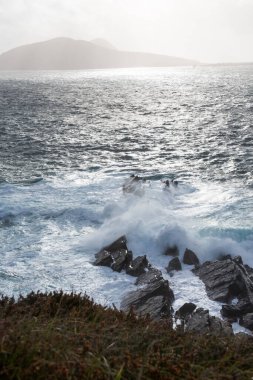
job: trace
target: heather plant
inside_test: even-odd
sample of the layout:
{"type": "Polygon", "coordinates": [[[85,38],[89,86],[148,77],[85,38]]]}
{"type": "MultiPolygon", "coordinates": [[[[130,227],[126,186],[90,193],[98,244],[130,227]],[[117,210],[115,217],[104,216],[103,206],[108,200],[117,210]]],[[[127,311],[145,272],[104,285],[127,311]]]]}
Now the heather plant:
{"type": "Polygon", "coordinates": [[[251,338],[243,335],[236,336],[230,338],[191,334],[173,330],[171,323],[165,320],[158,322],[151,321],[148,316],[144,318],[139,318],[132,312],[125,314],[118,310],[105,307],[96,304],[85,295],[71,293],[55,292],[46,294],[42,293],[30,293],[26,297],[20,296],[16,302],[13,298],[2,297],[0,301],[0,378],[4,380],[11,379],[39,380],[112,379],[116,380],[157,379],[251,379],[253,375],[253,343],[251,338]]]}

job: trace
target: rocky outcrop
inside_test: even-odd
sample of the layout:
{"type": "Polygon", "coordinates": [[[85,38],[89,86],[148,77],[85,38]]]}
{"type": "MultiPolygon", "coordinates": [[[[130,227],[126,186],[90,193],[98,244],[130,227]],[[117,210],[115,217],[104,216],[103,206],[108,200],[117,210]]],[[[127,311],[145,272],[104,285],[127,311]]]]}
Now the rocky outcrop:
{"type": "Polygon", "coordinates": [[[167,268],[166,266],[166,268],[167,272],[170,273],[174,271],[178,271],[182,270],[182,266],[180,261],[178,257],[173,258],[169,263],[167,268]]]}
{"type": "Polygon", "coordinates": [[[122,236],[111,244],[102,248],[99,252],[95,254],[95,259],[94,265],[106,266],[111,267],[114,271],[121,272],[124,268],[127,274],[137,277],[146,272],[150,265],[147,259],[146,255],[138,257],[134,259],[132,253],[127,246],[127,241],[125,236],[122,236]]]}
{"type": "Polygon", "coordinates": [[[252,282],[253,280],[253,268],[252,268],[246,264],[247,265],[244,265],[245,268],[252,282]]]}
{"type": "MultiPolygon", "coordinates": [[[[249,329],[253,330],[253,284],[251,277],[253,273],[253,269],[244,265],[240,256],[233,258],[229,255],[222,255],[221,259],[212,262],[208,261],[201,265],[197,256],[193,251],[186,249],[183,259],[184,264],[195,265],[194,273],[204,282],[208,296],[213,300],[226,303],[222,307],[221,314],[225,321],[209,315],[209,311],[201,308],[196,310],[196,305],[192,303],[185,303],[175,314],[176,323],[180,320],[183,331],[193,331],[202,334],[225,335],[232,335],[232,329],[230,323],[238,320],[241,325],[249,329]]],[[[125,236],[122,236],[111,244],[104,247],[95,255],[96,259],[94,264],[107,266],[116,271],[125,270],[127,274],[137,277],[135,284],[139,287],[134,291],[128,293],[123,299],[121,305],[121,309],[126,312],[133,311],[135,314],[144,316],[148,314],[151,319],[156,320],[163,318],[172,319],[173,315],[172,304],[174,300],[174,294],[167,281],[163,277],[161,271],[151,266],[146,255],[133,258],[132,252],[127,248],[127,241],[125,236]]],[[[182,269],[181,263],[178,256],[174,256],[166,268],[168,273],[182,269]]],[[[176,253],[176,249],[173,248],[172,252],[176,253]]]]}
{"type": "Polygon", "coordinates": [[[246,314],[241,317],[240,318],[240,322],[239,320],[240,325],[252,331],[253,331],[253,313],[250,313],[246,314]]]}
{"type": "Polygon", "coordinates": [[[128,250],[127,245],[127,241],[125,236],[121,236],[120,238],[115,241],[111,244],[103,248],[97,253],[95,255],[96,261],[95,259],[94,265],[98,265],[111,267],[115,271],[119,272],[124,269],[128,268],[131,262],[133,257],[132,252],[128,250]]]}
{"type": "Polygon", "coordinates": [[[158,279],[155,281],[151,282],[143,288],[131,292],[126,295],[123,300],[121,304],[121,309],[126,312],[132,311],[138,315],[149,315],[151,319],[156,320],[163,318],[169,318],[172,314],[172,304],[174,300],[174,296],[173,292],[170,288],[168,282],[163,279],[158,279]]]}
{"type": "Polygon", "coordinates": [[[138,277],[135,284],[138,285],[145,285],[153,283],[157,281],[159,281],[163,280],[162,273],[161,271],[155,268],[151,267],[147,272],[143,274],[138,277]]]}
{"type": "Polygon", "coordinates": [[[196,308],[196,306],[195,304],[190,302],[191,303],[186,303],[179,308],[176,312],[175,315],[176,319],[178,318],[182,320],[183,320],[190,315],[191,315],[196,308]]]}
{"type": "Polygon", "coordinates": [[[169,283],[163,279],[161,271],[151,266],[145,255],[133,259],[132,252],[127,249],[127,241],[125,236],[121,236],[121,237],[109,245],[103,248],[95,255],[96,259],[94,264],[107,266],[114,270],[119,272],[123,269],[125,269],[127,274],[137,277],[136,284],[137,285],[145,286],[127,294],[121,304],[121,309],[127,312],[132,311],[139,315],[149,315],[151,319],[169,318],[172,314],[172,304],[174,300],[174,296],[173,292],[169,286],[169,283]]]}
{"type": "Polygon", "coordinates": [[[146,255],[142,256],[139,256],[133,260],[130,264],[126,269],[126,273],[132,276],[138,277],[139,276],[146,273],[146,271],[150,266],[150,265],[147,259],[146,255]]]}
{"type": "Polygon", "coordinates": [[[128,250],[127,244],[127,240],[125,235],[124,235],[120,237],[112,243],[102,248],[100,252],[104,250],[108,252],[112,253],[119,250],[128,250]]]}
{"type": "Polygon", "coordinates": [[[253,304],[253,284],[244,266],[240,257],[236,257],[232,259],[229,258],[221,261],[218,260],[213,262],[208,261],[193,270],[194,273],[198,275],[205,285],[208,296],[213,300],[222,302],[229,303],[235,298],[237,298],[245,303],[249,302],[253,304]]]}
{"type": "Polygon", "coordinates": [[[233,331],[231,325],[227,322],[220,319],[216,317],[209,315],[209,311],[199,307],[196,311],[185,320],[185,331],[190,332],[196,332],[200,334],[209,334],[217,336],[222,336],[220,335],[229,336],[233,336],[233,331]]]}
{"type": "Polygon", "coordinates": [[[221,312],[222,317],[230,322],[236,322],[239,318],[239,323],[243,326],[253,331],[253,283],[251,278],[253,269],[244,265],[240,256],[237,256],[233,258],[229,255],[227,255],[220,260],[217,260],[213,262],[208,261],[193,270],[193,272],[199,276],[204,283],[206,287],[207,294],[212,300],[227,303],[222,305],[221,312]],[[232,300],[236,300],[236,304],[232,304],[232,300]]]}
{"type": "Polygon", "coordinates": [[[199,265],[199,260],[196,254],[191,250],[187,248],[186,249],[184,253],[183,259],[183,263],[189,265],[199,265]]]}
{"type": "Polygon", "coordinates": [[[238,321],[237,320],[237,319],[244,315],[249,313],[253,313],[253,304],[249,302],[246,302],[242,300],[242,301],[235,305],[226,305],[228,304],[222,305],[221,313],[222,317],[227,319],[232,322],[238,321]]]}

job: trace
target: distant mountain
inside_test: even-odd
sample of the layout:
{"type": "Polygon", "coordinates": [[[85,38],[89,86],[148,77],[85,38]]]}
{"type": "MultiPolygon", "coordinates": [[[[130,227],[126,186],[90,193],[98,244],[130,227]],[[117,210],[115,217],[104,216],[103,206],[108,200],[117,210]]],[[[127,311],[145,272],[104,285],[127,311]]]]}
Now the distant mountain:
{"type": "Polygon", "coordinates": [[[191,60],[180,58],[148,53],[129,52],[116,50],[109,42],[100,39],[94,40],[90,42],[82,40],[76,40],[68,38],[56,38],[51,40],[22,46],[10,50],[0,55],[0,70],[61,70],[84,69],[122,68],[127,67],[162,67],[175,66],[196,65],[198,62],[191,60]]]}
{"type": "Polygon", "coordinates": [[[107,40],[98,38],[96,39],[94,39],[90,41],[92,43],[98,46],[109,49],[114,50],[119,50],[109,42],[107,40]]]}

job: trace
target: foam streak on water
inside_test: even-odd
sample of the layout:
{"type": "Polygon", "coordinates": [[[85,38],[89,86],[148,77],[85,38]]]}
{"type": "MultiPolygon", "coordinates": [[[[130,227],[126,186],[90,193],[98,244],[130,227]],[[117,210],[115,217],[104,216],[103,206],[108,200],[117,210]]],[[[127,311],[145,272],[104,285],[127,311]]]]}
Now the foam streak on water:
{"type": "Polygon", "coordinates": [[[0,74],[0,288],[3,293],[16,296],[34,290],[51,290],[60,289],[86,292],[98,302],[119,305],[123,294],[134,288],[134,278],[122,273],[114,273],[110,269],[92,266],[95,252],[121,235],[126,234],[129,247],[135,255],[146,254],[151,263],[157,266],[170,281],[176,296],[175,309],[188,300],[210,309],[213,314],[219,315],[220,305],[207,299],[203,283],[186,268],[170,279],[165,271],[169,258],[162,254],[168,244],[177,244],[182,255],[186,247],[196,251],[201,261],[216,258],[220,253],[241,254],[245,263],[253,266],[253,145],[253,66],[232,67],[206,67],[183,69],[164,69],[112,70],[79,72],[16,72],[0,74]],[[122,185],[132,172],[147,178],[142,197],[122,194],[122,185]],[[161,180],[178,178],[179,186],[164,192],[161,180]]]}

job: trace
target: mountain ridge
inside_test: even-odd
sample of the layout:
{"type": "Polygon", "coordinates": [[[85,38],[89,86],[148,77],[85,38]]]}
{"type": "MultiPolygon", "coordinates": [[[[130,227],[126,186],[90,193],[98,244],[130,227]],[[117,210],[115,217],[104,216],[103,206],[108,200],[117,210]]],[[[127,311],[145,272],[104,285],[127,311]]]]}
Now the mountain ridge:
{"type": "Polygon", "coordinates": [[[59,37],[48,40],[20,46],[5,52],[0,55],[0,70],[64,70],[87,69],[97,69],[135,67],[160,67],[197,65],[199,62],[188,59],[158,54],[149,53],[133,52],[117,50],[108,41],[101,39],[96,39],[91,41],[81,40],[77,40],[65,37],[59,37]]]}

